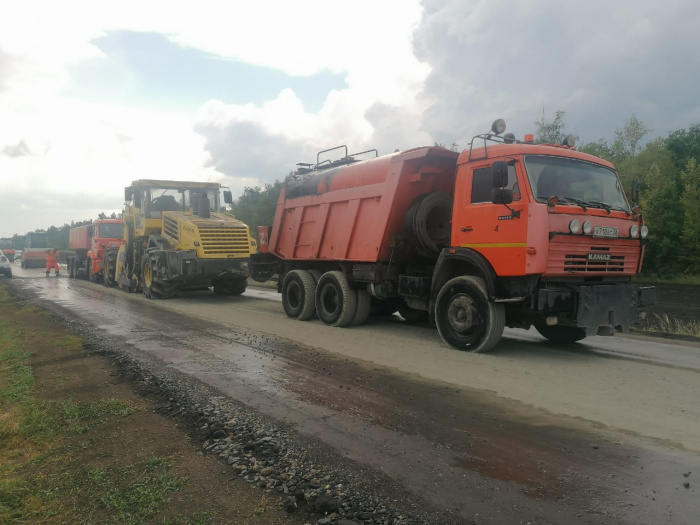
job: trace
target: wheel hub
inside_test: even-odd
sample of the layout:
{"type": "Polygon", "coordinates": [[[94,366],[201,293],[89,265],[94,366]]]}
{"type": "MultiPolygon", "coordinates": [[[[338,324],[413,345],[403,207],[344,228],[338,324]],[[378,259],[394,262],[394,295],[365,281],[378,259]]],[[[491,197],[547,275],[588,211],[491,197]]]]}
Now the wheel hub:
{"type": "Polygon", "coordinates": [[[453,329],[459,333],[464,333],[469,331],[475,327],[478,322],[478,318],[474,302],[468,295],[456,295],[450,303],[447,310],[447,319],[453,329]]]}

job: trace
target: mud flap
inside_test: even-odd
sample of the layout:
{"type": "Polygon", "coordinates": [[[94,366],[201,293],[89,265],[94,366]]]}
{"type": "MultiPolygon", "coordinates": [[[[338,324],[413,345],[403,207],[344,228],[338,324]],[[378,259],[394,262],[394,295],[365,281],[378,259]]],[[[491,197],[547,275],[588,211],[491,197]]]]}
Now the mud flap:
{"type": "Polygon", "coordinates": [[[655,303],[655,289],[647,287],[643,288],[635,285],[612,285],[610,286],[600,286],[580,287],[578,295],[578,305],[576,317],[576,325],[594,333],[599,332],[598,328],[608,326],[614,327],[616,331],[629,332],[629,326],[637,321],[640,307],[655,303]]]}

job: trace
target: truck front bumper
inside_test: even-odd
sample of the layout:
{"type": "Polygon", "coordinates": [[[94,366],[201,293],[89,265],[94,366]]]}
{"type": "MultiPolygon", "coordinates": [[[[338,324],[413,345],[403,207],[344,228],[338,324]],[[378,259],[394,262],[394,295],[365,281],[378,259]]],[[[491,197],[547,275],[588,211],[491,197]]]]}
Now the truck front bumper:
{"type": "Polygon", "coordinates": [[[568,290],[544,289],[538,291],[537,308],[539,315],[546,317],[548,324],[558,324],[585,328],[587,335],[595,335],[603,327],[610,327],[616,331],[629,332],[629,326],[638,320],[641,308],[656,303],[656,287],[630,285],[605,285],[583,286],[568,290]]]}

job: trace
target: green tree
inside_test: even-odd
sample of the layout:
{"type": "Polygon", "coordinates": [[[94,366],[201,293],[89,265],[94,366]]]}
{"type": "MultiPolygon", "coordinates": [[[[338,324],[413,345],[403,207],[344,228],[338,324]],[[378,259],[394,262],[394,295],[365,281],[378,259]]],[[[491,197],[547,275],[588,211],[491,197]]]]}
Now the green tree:
{"type": "Polygon", "coordinates": [[[612,150],[614,157],[618,162],[628,157],[634,157],[638,152],[639,144],[642,138],[654,130],[650,129],[633,114],[625,123],[622,129],[615,129],[615,139],[613,143],[612,150]]]}
{"type": "Polygon", "coordinates": [[[680,274],[683,268],[679,256],[679,249],[683,225],[684,210],[680,198],[680,191],[678,178],[675,173],[663,172],[658,165],[653,165],[649,171],[644,176],[644,181],[648,191],[642,195],[641,202],[646,222],[649,228],[649,237],[645,252],[645,270],[649,273],[661,276],[672,276],[680,274]]]}
{"type": "Polygon", "coordinates": [[[614,156],[611,148],[604,139],[600,139],[600,140],[596,142],[586,143],[581,145],[578,149],[583,152],[602,158],[611,162],[613,161],[614,156]]]}
{"type": "Polygon", "coordinates": [[[257,239],[257,227],[260,226],[272,225],[276,209],[276,206],[283,183],[279,180],[271,184],[265,184],[264,187],[257,186],[252,188],[248,187],[244,188],[243,194],[232,204],[232,213],[240,220],[247,224],[253,237],[257,239]]]}
{"type": "Polygon", "coordinates": [[[700,222],[698,218],[700,214],[700,164],[692,157],[688,162],[685,169],[681,174],[681,180],[683,187],[681,200],[684,210],[684,219],[681,240],[683,248],[680,255],[686,273],[700,275],[700,222]]]}
{"type": "Polygon", "coordinates": [[[563,131],[565,126],[564,119],[566,112],[561,110],[556,111],[554,120],[551,122],[547,122],[545,118],[545,113],[543,108],[541,121],[534,122],[537,130],[535,142],[539,144],[544,143],[551,144],[560,143],[564,135],[563,131]]]}
{"type": "Polygon", "coordinates": [[[452,151],[457,152],[459,151],[459,147],[458,143],[454,142],[452,144],[449,148],[445,145],[436,141],[434,141],[434,146],[443,148],[448,149],[452,151]]]}
{"type": "Polygon", "coordinates": [[[676,167],[680,170],[684,169],[691,158],[693,158],[700,163],[700,124],[693,125],[686,131],[685,129],[671,132],[666,140],[667,147],[671,153],[676,167]]]}

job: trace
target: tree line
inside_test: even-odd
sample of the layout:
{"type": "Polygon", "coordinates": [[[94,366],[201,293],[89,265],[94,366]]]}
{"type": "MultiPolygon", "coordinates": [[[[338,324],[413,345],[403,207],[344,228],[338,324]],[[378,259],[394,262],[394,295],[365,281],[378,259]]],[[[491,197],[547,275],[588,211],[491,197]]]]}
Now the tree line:
{"type": "MultiPolygon", "coordinates": [[[[36,230],[36,232],[45,232],[47,239],[47,246],[56,248],[60,251],[65,251],[69,249],[69,235],[70,229],[75,227],[93,224],[93,219],[80,221],[73,221],[69,224],[65,224],[59,227],[51,226],[45,230],[36,230]]],[[[12,238],[14,248],[20,250],[25,248],[25,235],[14,234],[12,238]]],[[[99,216],[100,219],[109,218],[114,219],[118,218],[116,212],[108,216],[102,212],[99,216]]]]}
{"type": "MultiPolygon", "coordinates": [[[[649,233],[645,253],[643,276],[650,278],[674,278],[682,276],[700,276],[700,124],[672,132],[666,137],[659,137],[643,144],[643,140],[653,131],[633,114],[622,126],[614,131],[612,144],[603,139],[584,144],[576,149],[611,161],[616,167],[629,199],[634,181],[638,181],[641,196],[640,203],[649,233]]],[[[252,187],[246,187],[243,193],[233,204],[232,211],[237,218],[248,224],[252,235],[256,238],[258,225],[272,225],[282,181],[278,180],[273,183],[252,187]]],[[[561,143],[565,133],[565,112],[559,109],[551,121],[546,120],[544,114],[536,123],[536,143],[561,143]]],[[[453,143],[450,149],[457,150],[457,144],[453,143]]]]}

